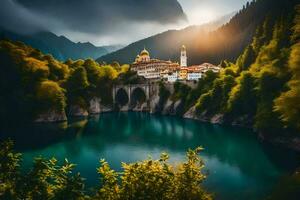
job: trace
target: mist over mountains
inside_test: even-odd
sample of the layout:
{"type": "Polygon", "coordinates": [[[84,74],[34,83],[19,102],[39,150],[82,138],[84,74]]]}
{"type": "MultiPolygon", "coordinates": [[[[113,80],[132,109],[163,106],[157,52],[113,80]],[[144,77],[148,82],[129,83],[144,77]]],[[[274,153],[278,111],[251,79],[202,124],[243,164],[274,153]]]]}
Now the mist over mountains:
{"type": "MultiPolygon", "coordinates": [[[[99,62],[109,62],[117,61],[123,63],[129,63],[133,62],[136,56],[143,48],[147,48],[151,55],[151,57],[163,59],[168,60],[179,61],[180,49],[183,44],[189,47],[194,43],[194,39],[203,37],[220,27],[227,22],[237,13],[233,12],[215,21],[201,25],[197,25],[189,26],[183,29],[179,30],[169,30],[153,36],[144,39],[133,43],[115,52],[103,56],[98,59],[99,62]]],[[[189,62],[192,57],[190,57],[191,53],[190,49],[188,49],[189,57],[189,62]]]]}
{"type": "Polygon", "coordinates": [[[245,47],[250,43],[257,28],[257,26],[263,22],[267,16],[276,16],[288,9],[287,4],[284,0],[272,1],[274,0],[257,0],[247,4],[237,13],[231,18],[230,15],[220,20],[210,24],[199,26],[193,26],[180,30],[170,30],[136,42],[131,44],[124,48],[117,51],[101,57],[97,60],[108,62],[118,61],[122,63],[132,63],[136,56],[145,46],[153,57],[166,60],[170,59],[174,61],[179,61],[180,46],[184,44],[187,48],[188,60],[188,65],[199,64],[205,62],[209,62],[213,64],[218,64],[223,60],[227,60],[234,61],[240,54],[245,47]],[[208,27],[220,27],[210,32],[208,27]]]}
{"type": "Polygon", "coordinates": [[[38,49],[45,54],[51,54],[57,59],[63,61],[70,59],[74,60],[81,59],[91,58],[95,59],[101,56],[106,54],[117,50],[123,47],[122,45],[118,45],[104,46],[98,47],[88,42],[84,43],[79,42],[77,43],[73,42],[64,36],[58,36],[53,33],[44,31],[45,32],[40,32],[29,34],[20,34],[5,30],[0,28],[0,39],[7,39],[15,41],[21,41],[28,45],[38,49]]]}
{"type": "Polygon", "coordinates": [[[90,42],[99,46],[121,44],[126,44],[156,33],[158,29],[161,31],[166,30],[166,26],[173,26],[187,21],[187,17],[180,4],[177,0],[145,0],[141,1],[133,0],[90,0],[86,1],[78,0],[53,0],[49,1],[33,0],[1,0],[0,13],[0,25],[6,29],[15,33],[34,33],[44,31],[51,32],[56,34],[65,36],[73,41],[77,41],[90,42]]]}

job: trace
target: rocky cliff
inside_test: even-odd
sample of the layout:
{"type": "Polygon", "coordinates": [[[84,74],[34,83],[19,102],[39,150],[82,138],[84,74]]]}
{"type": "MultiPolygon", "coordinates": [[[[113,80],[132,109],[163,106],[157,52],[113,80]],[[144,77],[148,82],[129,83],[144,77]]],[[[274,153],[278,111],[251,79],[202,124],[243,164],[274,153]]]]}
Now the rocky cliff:
{"type": "MultiPolygon", "coordinates": [[[[237,118],[232,118],[228,119],[222,114],[216,114],[212,116],[205,112],[197,113],[196,106],[193,106],[185,112],[184,107],[184,102],[181,100],[174,100],[170,97],[166,99],[161,98],[159,94],[159,89],[152,93],[149,102],[140,103],[134,107],[130,107],[129,105],[123,107],[119,110],[114,110],[112,106],[108,106],[101,104],[101,99],[96,97],[90,99],[87,109],[83,108],[78,105],[71,105],[69,111],[68,116],[73,117],[85,117],[93,115],[99,117],[97,114],[108,112],[119,111],[125,112],[129,111],[154,113],[163,115],[180,116],[187,119],[191,119],[215,124],[229,124],[235,126],[247,127],[251,128],[253,122],[249,116],[244,116],[237,118]]],[[[270,137],[266,134],[262,133],[258,133],[258,137],[259,137],[261,141],[266,141],[277,145],[283,146],[300,152],[300,139],[297,137],[270,137]]],[[[67,117],[65,111],[61,112],[53,110],[51,110],[42,113],[36,118],[35,122],[54,122],[67,121],[67,117]]]]}

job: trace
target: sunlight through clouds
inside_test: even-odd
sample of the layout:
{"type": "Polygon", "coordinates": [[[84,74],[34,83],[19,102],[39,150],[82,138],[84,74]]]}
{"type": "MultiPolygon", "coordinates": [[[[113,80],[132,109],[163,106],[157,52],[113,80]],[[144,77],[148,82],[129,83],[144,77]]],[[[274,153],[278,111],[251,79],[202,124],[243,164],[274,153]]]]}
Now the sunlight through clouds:
{"type": "Polygon", "coordinates": [[[225,0],[227,1],[221,0],[179,0],[179,2],[183,8],[184,11],[187,15],[189,21],[189,25],[196,25],[206,23],[217,19],[223,16],[239,10],[241,7],[247,3],[247,0],[225,0]]]}

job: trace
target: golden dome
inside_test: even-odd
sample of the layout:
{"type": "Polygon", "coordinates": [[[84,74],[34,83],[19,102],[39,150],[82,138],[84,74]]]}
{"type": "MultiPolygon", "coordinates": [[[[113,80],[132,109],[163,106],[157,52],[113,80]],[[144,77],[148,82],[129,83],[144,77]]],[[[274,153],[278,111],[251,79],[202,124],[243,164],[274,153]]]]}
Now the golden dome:
{"type": "Polygon", "coordinates": [[[183,44],[181,49],[183,50],[186,50],[186,46],[184,45],[183,44]]]}
{"type": "Polygon", "coordinates": [[[145,49],[141,51],[140,56],[149,56],[149,52],[144,48],[145,49]]]}

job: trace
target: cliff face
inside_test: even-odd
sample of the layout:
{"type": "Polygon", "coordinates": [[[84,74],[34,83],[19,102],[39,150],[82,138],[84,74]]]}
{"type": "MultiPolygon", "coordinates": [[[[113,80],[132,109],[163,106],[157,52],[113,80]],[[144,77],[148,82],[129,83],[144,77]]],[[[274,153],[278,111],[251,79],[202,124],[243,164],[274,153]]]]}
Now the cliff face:
{"type": "MultiPolygon", "coordinates": [[[[157,114],[175,116],[180,116],[184,118],[189,119],[216,124],[229,124],[233,126],[252,127],[253,122],[249,116],[244,116],[237,118],[226,119],[229,118],[223,115],[225,114],[216,114],[212,116],[205,113],[207,112],[197,113],[196,106],[193,106],[184,113],[184,102],[181,100],[177,100],[173,101],[172,98],[162,99],[159,94],[159,89],[156,89],[150,97],[149,102],[140,103],[134,107],[126,106],[123,107],[119,110],[114,110],[112,106],[106,106],[101,103],[101,99],[96,97],[92,98],[89,102],[88,108],[86,110],[78,105],[72,105],[69,110],[68,117],[85,117],[89,116],[102,117],[97,114],[108,112],[118,111],[123,112],[133,111],[138,112],[148,112],[152,114],[157,114]]],[[[258,136],[261,141],[266,141],[277,145],[283,146],[300,152],[300,139],[297,137],[278,137],[274,138],[265,133],[258,133],[258,136]]],[[[67,117],[65,111],[61,112],[53,110],[49,110],[49,111],[42,113],[36,118],[35,122],[54,122],[67,121],[67,117]]]]}
{"type": "Polygon", "coordinates": [[[99,114],[101,111],[101,106],[100,104],[101,100],[102,99],[96,97],[92,98],[89,102],[89,108],[88,110],[89,114],[99,114]]]}
{"type": "Polygon", "coordinates": [[[70,108],[68,115],[72,117],[85,117],[89,115],[88,111],[84,108],[78,105],[71,105],[70,108]]]}
{"type": "Polygon", "coordinates": [[[224,119],[224,115],[222,114],[217,114],[211,117],[207,116],[205,112],[201,113],[202,114],[197,114],[196,112],[196,108],[197,107],[193,106],[183,115],[183,118],[190,119],[192,119],[204,122],[209,122],[213,124],[223,124],[225,122],[224,119]]]}
{"type": "MultiPolygon", "coordinates": [[[[182,100],[178,100],[174,101],[169,98],[165,100],[160,97],[159,94],[159,89],[157,89],[157,92],[151,97],[150,102],[150,113],[156,113],[164,115],[181,116],[184,114],[184,105],[182,100]]],[[[173,91],[173,85],[171,84],[170,83],[167,87],[170,92],[172,93],[173,91]]]]}
{"type": "Polygon", "coordinates": [[[112,112],[113,108],[110,106],[108,106],[101,104],[101,99],[97,97],[93,97],[89,102],[88,108],[83,108],[82,106],[78,105],[71,105],[67,114],[65,113],[67,112],[63,111],[50,110],[46,112],[43,112],[38,115],[34,121],[38,123],[41,122],[45,123],[44,122],[48,123],[55,122],[67,121],[67,116],[70,117],[86,117],[92,115],[96,115],[102,113],[108,112],[112,112]]]}
{"type": "MultiPolygon", "coordinates": [[[[100,97],[94,97],[89,100],[87,108],[85,108],[79,105],[70,105],[68,111],[67,116],[65,112],[59,112],[51,110],[40,114],[34,122],[51,122],[66,121],[68,117],[85,117],[102,113],[115,111],[124,112],[132,111],[139,112],[146,112],[159,114],[166,115],[177,116],[181,116],[184,118],[192,119],[217,124],[221,124],[225,122],[223,114],[218,114],[213,116],[209,116],[204,112],[197,115],[195,106],[192,106],[187,112],[184,108],[184,101],[180,99],[178,100],[174,100],[170,97],[164,99],[160,97],[159,90],[159,84],[151,86],[150,98],[147,102],[139,103],[134,106],[130,105],[126,105],[122,107],[118,108],[117,107],[102,105],[100,97]]],[[[248,123],[249,119],[245,116],[244,118],[236,119],[232,120],[232,125],[242,126],[248,123]]],[[[169,83],[165,84],[165,88],[170,92],[171,96],[174,92],[174,85],[169,83]]]]}

